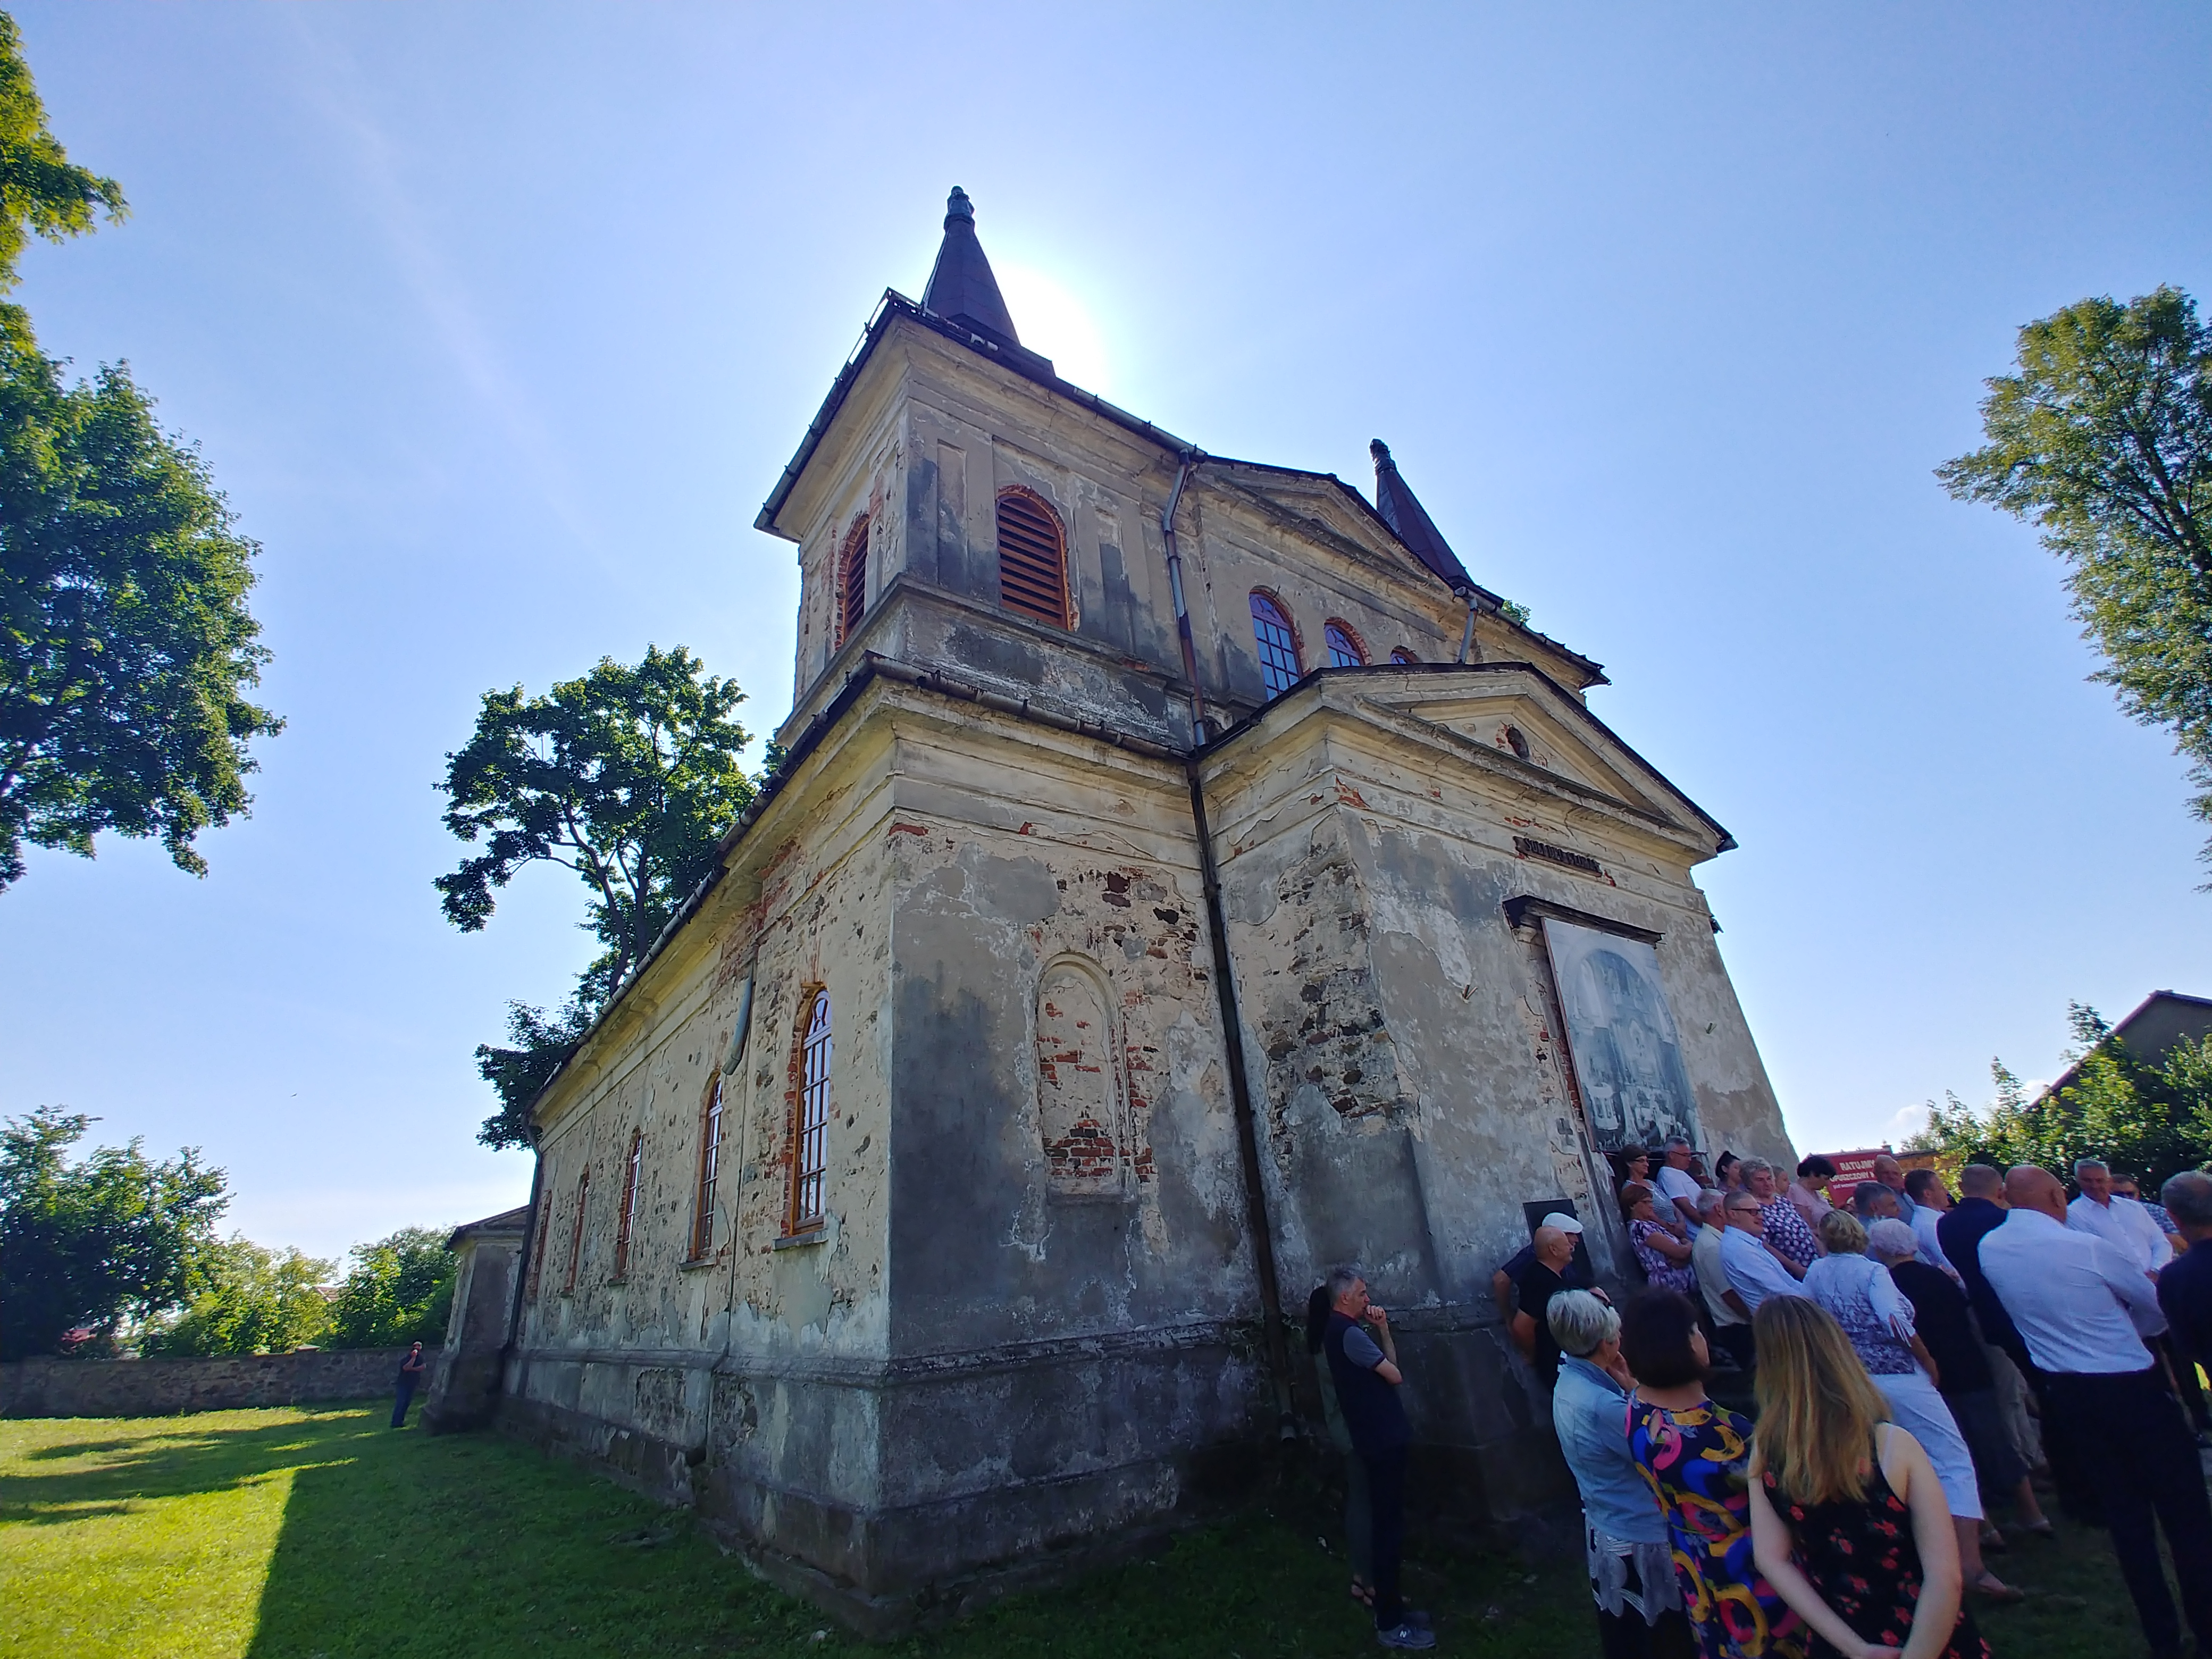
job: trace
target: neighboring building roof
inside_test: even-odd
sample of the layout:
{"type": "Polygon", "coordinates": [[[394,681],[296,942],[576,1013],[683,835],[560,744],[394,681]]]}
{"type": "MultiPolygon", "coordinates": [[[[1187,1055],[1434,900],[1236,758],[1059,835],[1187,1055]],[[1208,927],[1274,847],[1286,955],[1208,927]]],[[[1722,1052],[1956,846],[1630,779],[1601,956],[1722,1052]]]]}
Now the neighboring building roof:
{"type": "Polygon", "coordinates": [[[449,1250],[457,1249],[465,1238],[480,1235],[500,1234],[522,1235],[526,1230],[531,1212],[529,1206],[526,1205],[482,1219],[461,1224],[447,1239],[445,1248],[449,1250]]]}
{"type": "Polygon", "coordinates": [[[1370,441],[1370,448],[1376,467],[1376,507],[1397,538],[1422,563],[1458,592],[1473,588],[1473,580],[1401,476],[1387,445],[1380,438],[1370,441]]]}
{"type": "MultiPolygon", "coordinates": [[[[2200,1042],[2212,1035],[2212,1000],[2164,989],[2154,991],[2112,1027],[2112,1033],[2139,1063],[2158,1066],[2180,1042],[2200,1042]]],[[[2039,1098],[2050,1098],[2074,1083],[2079,1070],[2078,1061],[2051,1084],[2039,1098]]]]}

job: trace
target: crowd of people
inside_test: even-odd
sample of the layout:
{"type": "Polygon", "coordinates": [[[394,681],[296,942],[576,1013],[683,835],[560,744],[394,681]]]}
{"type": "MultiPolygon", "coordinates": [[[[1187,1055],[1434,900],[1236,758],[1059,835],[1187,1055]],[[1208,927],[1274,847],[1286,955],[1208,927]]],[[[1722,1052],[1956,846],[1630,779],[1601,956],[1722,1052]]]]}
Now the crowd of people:
{"type": "MultiPolygon", "coordinates": [[[[1617,1159],[1618,1201],[1640,1284],[1619,1308],[1593,1278],[1577,1216],[1551,1212],[1492,1283],[1502,1319],[1581,1492],[1590,1587],[1604,1655],[1797,1659],[1828,1655],[1986,1659],[1972,1604],[2021,1600],[1986,1558],[2054,1532],[2040,1489],[2072,1520],[2105,1528],[2154,1655],[2181,1653],[2183,1625],[2212,1654],[2212,1516],[2200,1454],[2212,1441],[2197,1367],[2212,1368],[2212,1175],[2186,1171],[2166,1181],[2155,1204],[2094,1158],[2074,1165],[2075,1199],[2049,1170],[1966,1166],[1954,1196],[1937,1173],[1877,1159],[1869,1179],[1839,1192],[1832,1161],[1806,1158],[1788,1183],[1768,1161],[1724,1154],[1707,1177],[1694,1147],[1680,1139],[1617,1159]],[[2178,1612],[2160,1560],[2160,1534],[2181,1589],[2178,1612]],[[1709,1384],[1757,1415],[1713,1399],[1709,1384]]],[[[1312,1296],[1309,1328],[1337,1442],[1348,1452],[1353,1594],[1371,1607],[1382,1645],[1415,1650],[1436,1644],[1428,1619],[1403,1603],[1398,1566],[1408,1432],[1393,1333],[1356,1269],[1340,1268],[1312,1296]]]]}

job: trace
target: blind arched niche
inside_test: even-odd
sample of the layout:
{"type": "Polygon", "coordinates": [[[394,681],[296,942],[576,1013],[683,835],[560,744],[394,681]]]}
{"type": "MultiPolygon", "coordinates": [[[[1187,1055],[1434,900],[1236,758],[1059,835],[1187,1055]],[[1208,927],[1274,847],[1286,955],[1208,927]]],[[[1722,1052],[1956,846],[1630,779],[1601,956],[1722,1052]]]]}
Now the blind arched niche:
{"type": "Polygon", "coordinates": [[[1064,1196],[1115,1197],[1123,1193],[1127,1135],[1121,1065],[1108,984],[1101,969],[1081,958],[1062,958],[1048,965],[1040,979],[1036,1019],[1039,1126],[1049,1192],[1064,1196]]]}

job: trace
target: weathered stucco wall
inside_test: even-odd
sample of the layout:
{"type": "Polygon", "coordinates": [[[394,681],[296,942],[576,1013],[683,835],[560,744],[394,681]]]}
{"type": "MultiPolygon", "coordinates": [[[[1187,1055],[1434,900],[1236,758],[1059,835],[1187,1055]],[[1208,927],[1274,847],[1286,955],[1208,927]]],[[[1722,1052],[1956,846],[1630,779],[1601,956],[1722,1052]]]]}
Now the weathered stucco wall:
{"type": "Polygon", "coordinates": [[[283,1354],[103,1361],[38,1358],[0,1364],[0,1418],[158,1416],[209,1410],[258,1407],[388,1396],[393,1393],[405,1348],[301,1351],[283,1354]]]}

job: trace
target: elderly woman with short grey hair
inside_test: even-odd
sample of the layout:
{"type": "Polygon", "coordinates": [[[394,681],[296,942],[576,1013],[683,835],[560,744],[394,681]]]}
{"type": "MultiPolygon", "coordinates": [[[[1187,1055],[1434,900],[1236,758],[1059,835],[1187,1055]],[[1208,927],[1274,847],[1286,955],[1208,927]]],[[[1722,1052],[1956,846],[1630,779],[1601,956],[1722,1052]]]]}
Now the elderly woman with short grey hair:
{"type": "Polygon", "coordinates": [[[1980,1540],[1984,1510],[1972,1455],[1936,1384],[1936,1364],[1917,1334],[1912,1304],[1896,1285],[1889,1264],[1915,1259],[1919,1243],[1910,1224],[1895,1217],[1875,1221],[1869,1230],[1849,1212],[1836,1210],[1822,1218],[1820,1235],[1829,1253],[1808,1269],[1804,1291],[1834,1316],[1892,1411],[1892,1419],[1917,1440],[1932,1462],[1957,1532],[1964,1583],[1968,1591],[1996,1600],[2021,1600],[2021,1593],[2003,1583],[1983,1565],[1980,1540]]]}
{"type": "Polygon", "coordinates": [[[1564,1357],[1553,1399],[1554,1428],[1583,1502],[1587,1565],[1606,1659],[1690,1650],[1690,1632],[1673,1560],[1666,1516],[1632,1456],[1626,1428],[1630,1378],[1620,1352],[1620,1316],[1611,1306],[1586,1291],[1572,1290],[1553,1295],[1547,1311],[1548,1324],[1564,1357]]]}

